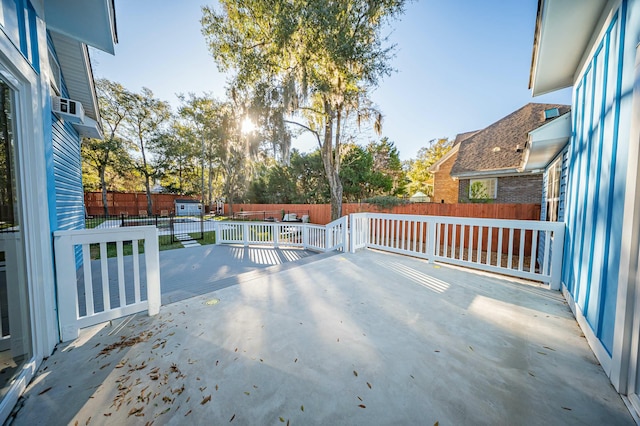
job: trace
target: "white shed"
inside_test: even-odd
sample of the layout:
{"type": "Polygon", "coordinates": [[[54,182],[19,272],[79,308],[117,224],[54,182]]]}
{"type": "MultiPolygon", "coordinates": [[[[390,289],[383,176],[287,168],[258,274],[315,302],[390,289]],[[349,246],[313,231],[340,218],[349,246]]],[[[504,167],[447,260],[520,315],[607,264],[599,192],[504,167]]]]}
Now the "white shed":
{"type": "Polygon", "coordinates": [[[429,196],[420,191],[419,191],[410,197],[410,201],[415,203],[416,202],[429,202],[431,201],[429,196]]]}
{"type": "Polygon", "coordinates": [[[202,211],[202,205],[200,201],[191,199],[177,199],[174,201],[175,205],[175,212],[176,216],[183,216],[200,215],[202,211]]]}

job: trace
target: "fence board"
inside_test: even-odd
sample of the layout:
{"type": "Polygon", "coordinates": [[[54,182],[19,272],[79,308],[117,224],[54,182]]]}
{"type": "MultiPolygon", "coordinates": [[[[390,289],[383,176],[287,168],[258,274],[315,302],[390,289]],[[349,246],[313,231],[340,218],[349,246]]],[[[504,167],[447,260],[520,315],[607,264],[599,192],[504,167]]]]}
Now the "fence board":
{"type": "MultiPolygon", "coordinates": [[[[147,211],[147,198],[145,193],[129,193],[109,192],[107,195],[107,204],[110,215],[117,215],[124,213],[131,215],[138,215],[140,211],[147,211]]],[[[152,206],[152,214],[160,215],[165,210],[170,213],[174,212],[176,199],[196,199],[188,196],[173,194],[151,194],[152,206]]],[[[104,211],[101,192],[86,192],[84,197],[87,216],[103,215],[104,211]]]]}
{"type": "MultiPolygon", "coordinates": [[[[473,203],[463,204],[415,203],[394,207],[390,209],[379,209],[378,206],[366,203],[344,203],[343,208],[343,215],[366,212],[373,213],[381,213],[421,215],[467,217],[497,219],[540,220],[541,204],[477,204],[473,203]]],[[[330,204],[234,204],[233,208],[234,212],[272,212],[288,213],[309,214],[311,223],[324,225],[331,222],[330,204]]],[[[226,204],[225,212],[229,211],[226,204]]]]}

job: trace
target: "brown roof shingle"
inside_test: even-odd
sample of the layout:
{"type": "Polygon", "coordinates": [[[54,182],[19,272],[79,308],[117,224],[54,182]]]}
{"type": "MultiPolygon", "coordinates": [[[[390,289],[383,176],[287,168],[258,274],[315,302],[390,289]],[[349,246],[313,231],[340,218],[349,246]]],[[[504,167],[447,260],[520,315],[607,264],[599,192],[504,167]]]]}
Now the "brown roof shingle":
{"type": "Polygon", "coordinates": [[[558,108],[561,116],[570,110],[570,105],[554,104],[530,103],[487,127],[462,140],[456,160],[451,170],[453,176],[475,172],[495,171],[518,168],[522,163],[525,145],[527,141],[529,132],[555,119],[553,118],[545,120],[544,112],[549,109],[558,108]],[[519,153],[517,147],[521,148],[519,153]]]}

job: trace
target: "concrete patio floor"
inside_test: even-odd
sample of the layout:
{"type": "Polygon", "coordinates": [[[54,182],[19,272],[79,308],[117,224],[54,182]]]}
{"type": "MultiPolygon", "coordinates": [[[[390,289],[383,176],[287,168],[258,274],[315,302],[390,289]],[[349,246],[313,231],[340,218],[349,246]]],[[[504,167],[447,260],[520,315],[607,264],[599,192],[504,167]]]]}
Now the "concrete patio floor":
{"type": "Polygon", "coordinates": [[[29,387],[14,420],[14,425],[61,424],[239,424],[243,425],[286,424],[421,424],[425,425],[504,424],[545,425],[587,424],[632,425],[633,419],[596,360],[561,295],[530,284],[427,263],[417,259],[372,251],[363,251],[356,254],[340,254],[268,274],[246,276],[234,285],[162,307],[160,314],[153,319],[141,314],[83,331],[79,340],[63,345],[43,364],[38,375],[29,387]]]}

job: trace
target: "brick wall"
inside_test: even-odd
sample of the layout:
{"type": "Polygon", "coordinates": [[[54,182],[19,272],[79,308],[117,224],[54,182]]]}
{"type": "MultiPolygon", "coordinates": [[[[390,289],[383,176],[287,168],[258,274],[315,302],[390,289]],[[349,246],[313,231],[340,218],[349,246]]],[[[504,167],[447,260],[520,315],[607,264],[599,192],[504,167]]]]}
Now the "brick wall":
{"type": "Polygon", "coordinates": [[[458,194],[459,188],[458,181],[453,179],[450,175],[451,169],[457,157],[457,153],[447,160],[440,164],[439,170],[433,174],[434,176],[434,185],[433,202],[450,204],[458,202],[458,194]]]}
{"type": "MultiPolygon", "coordinates": [[[[491,201],[494,203],[507,203],[518,204],[522,203],[527,204],[540,202],[542,196],[543,182],[543,174],[535,174],[537,175],[514,176],[502,177],[498,178],[497,185],[497,198],[491,201]]],[[[469,179],[459,179],[459,198],[460,202],[469,202],[468,198],[469,194],[469,179]]]]}

